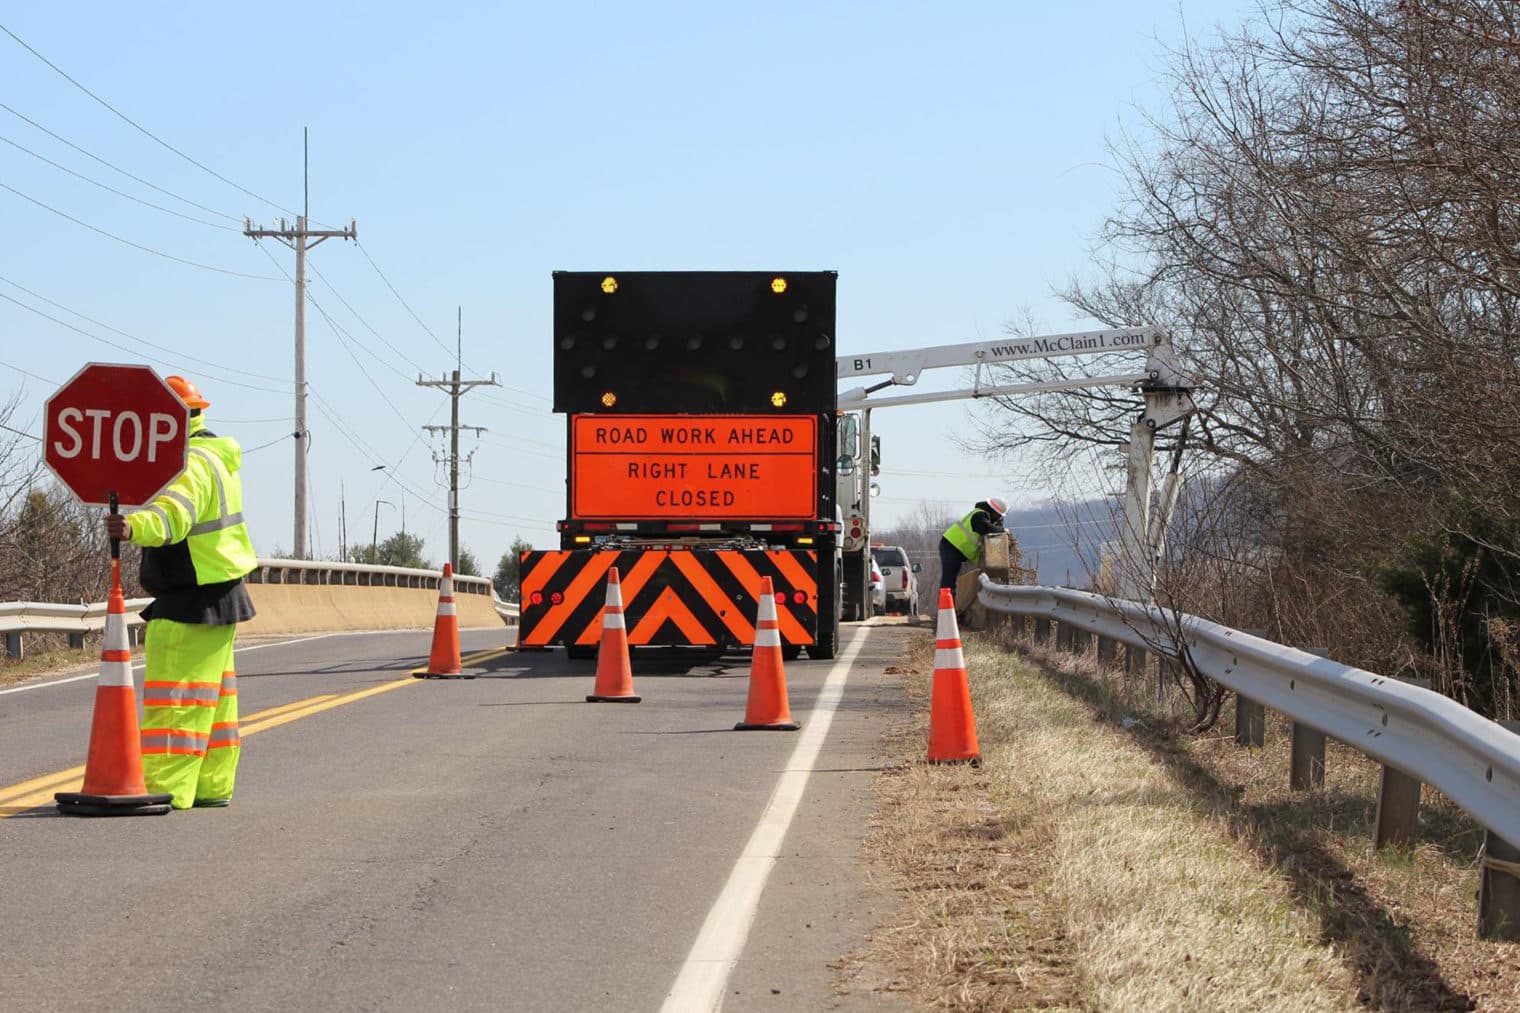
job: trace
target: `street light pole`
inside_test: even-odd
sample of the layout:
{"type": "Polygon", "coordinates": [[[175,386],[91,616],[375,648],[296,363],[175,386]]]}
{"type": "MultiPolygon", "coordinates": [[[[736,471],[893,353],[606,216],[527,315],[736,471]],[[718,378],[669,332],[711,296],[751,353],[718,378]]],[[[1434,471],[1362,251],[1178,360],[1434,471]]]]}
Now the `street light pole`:
{"type": "Polygon", "coordinates": [[[378,563],[378,550],[377,546],[378,526],[378,509],[381,504],[389,505],[395,508],[395,504],[381,499],[377,499],[375,504],[374,517],[374,523],[372,531],[372,563],[378,563]]]}

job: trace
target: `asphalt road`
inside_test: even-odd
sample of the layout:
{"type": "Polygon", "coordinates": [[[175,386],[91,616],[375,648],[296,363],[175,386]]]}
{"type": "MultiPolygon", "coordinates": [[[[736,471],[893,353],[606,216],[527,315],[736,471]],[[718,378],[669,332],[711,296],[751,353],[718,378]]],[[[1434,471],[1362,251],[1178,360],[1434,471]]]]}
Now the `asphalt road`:
{"type": "Polygon", "coordinates": [[[95,680],[42,680],[0,693],[0,1003],[7,1010],[661,1010],[722,1003],[724,1010],[876,1008],[873,995],[835,996],[831,963],[861,946],[887,901],[865,884],[860,853],[885,721],[903,705],[896,679],[883,673],[915,628],[878,622],[849,627],[840,662],[798,660],[785,666],[791,706],[802,732],[733,732],[748,693],[748,656],[695,665],[634,655],[634,680],[643,704],[587,704],[595,662],[567,660],[561,651],[471,657],[503,643],[502,631],[467,632],[462,645],[475,680],[413,680],[408,672],[426,661],[427,633],[348,634],[247,646],[237,658],[245,740],[234,805],[144,818],[86,819],[58,816],[49,802],[62,774],[84,763],[95,680]]]}

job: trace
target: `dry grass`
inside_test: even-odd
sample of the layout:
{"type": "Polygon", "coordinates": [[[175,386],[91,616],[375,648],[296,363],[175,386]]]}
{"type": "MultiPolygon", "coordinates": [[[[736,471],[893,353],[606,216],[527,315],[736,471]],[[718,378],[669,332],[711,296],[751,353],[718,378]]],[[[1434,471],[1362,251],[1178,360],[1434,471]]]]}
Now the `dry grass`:
{"type": "Polygon", "coordinates": [[[1324,791],[1289,793],[1286,725],[1269,723],[1266,750],[1240,750],[1218,730],[1206,739],[1184,736],[1153,692],[1066,654],[1021,659],[988,637],[968,637],[967,652],[984,766],[977,768],[923,764],[931,654],[927,637],[917,637],[901,665],[914,710],[892,731],[889,746],[901,760],[879,780],[880,808],[868,847],[881,874],[903,894],[902,923],[877,932],[867,959],[891,967],[894,984],[925,1005],[953,1009],[1384,1009],[1389,1010],[1520,1009],[1520,947],[1473,939],[1476,831],[1458,810],[1427,792],[1420,846],[1409,852],[1376,854],[1369,843],[1378,768],[1359,753],[1331,744],[1324,791]]]}

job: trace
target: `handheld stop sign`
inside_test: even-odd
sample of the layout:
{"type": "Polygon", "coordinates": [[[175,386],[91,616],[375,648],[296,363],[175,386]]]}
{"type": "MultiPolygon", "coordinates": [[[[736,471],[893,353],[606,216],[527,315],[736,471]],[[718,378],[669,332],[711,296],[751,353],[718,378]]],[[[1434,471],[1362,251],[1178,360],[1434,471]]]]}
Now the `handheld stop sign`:
{"type": "Polygon", "coordinates": [[[83,367],[46,402],[43,443],[45,464],[84,504],[98,506],[141,506],[150,502],[184,470],[187,462],[189,408],[149,366],[91,363],[83,367]]]}

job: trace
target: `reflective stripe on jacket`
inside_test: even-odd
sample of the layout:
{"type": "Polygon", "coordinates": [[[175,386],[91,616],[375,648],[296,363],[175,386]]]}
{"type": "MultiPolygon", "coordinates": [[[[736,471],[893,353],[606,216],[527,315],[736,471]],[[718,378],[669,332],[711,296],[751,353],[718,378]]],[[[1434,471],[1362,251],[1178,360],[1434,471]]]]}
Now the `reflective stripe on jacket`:
{"type": "Polygon", "coordinates": [[[152,550],[184,542],[194,571],[194,583],[201,586],[240,579],[256,566],[256,555],[242,514],[243,498],[240,476],[241,450],[234,439],[199,434],[205,429],[204,420],[195,416],[190,423],[191,438],[186,469],[153,503],[131,515],[131,542],[152,550]]]}
{"type": "Polygon", "coordinates": [[[945,531],[943,537],[948,541],[969,560],[974,560],[980,552],[980,537],[974,530],[972,525],[973,519],[977,514],[987,512],[974,507],[971,511],[945,531]]]}

